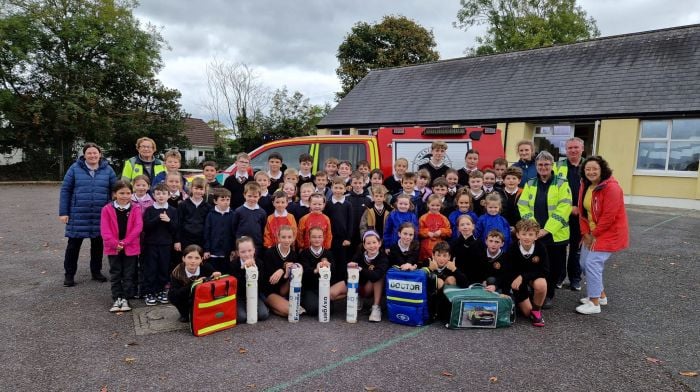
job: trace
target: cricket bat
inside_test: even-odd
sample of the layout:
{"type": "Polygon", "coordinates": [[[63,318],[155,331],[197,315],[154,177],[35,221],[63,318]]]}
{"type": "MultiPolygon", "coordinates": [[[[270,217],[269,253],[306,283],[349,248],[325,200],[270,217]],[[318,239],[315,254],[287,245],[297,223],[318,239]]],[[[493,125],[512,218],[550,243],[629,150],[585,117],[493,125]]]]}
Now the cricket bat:
{"type": "Polygon", "coordinates": [[[300,308],[301,294],[302,282],[303,268],[298,264],[292,264],[290,271],[290,280],[289,301],[288,321],[291,323],[295,323],[299,321],[300,315],[300,308]]]}
{"type": "Polygon", "coordinates": [[[255,265],[250,267],[246,267],[246,309],[247,317],[246,324],[256,324],[258,317],[257,311],[258,291],[258,269],[255,265]]]}
{"type": "Polygon", "coordinates": [[[320,267],[319,270],[319,287],[318,322],[326,323],[330,321],[330,285],[331,271],[329,267],[320,267]]]}
{"type": "Polygon", "coordinates": [[[347,298],[346,321],[349,323],[357,323],[359,295],[359,276],[360,268],[356,267],[347,267],[347,298]]]}

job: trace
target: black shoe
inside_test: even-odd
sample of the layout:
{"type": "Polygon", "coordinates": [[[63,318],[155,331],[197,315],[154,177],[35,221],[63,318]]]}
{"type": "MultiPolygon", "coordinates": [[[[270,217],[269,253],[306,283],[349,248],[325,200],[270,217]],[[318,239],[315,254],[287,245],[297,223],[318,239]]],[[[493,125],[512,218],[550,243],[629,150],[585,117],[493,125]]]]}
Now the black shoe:
{"type": "Polygon", "coordinates": [[[180,322],[186,323],[189,322],[189,319],[185,317],[181,316],[180,316],[178,320],[180,322]]]}
{"type": "Polygon", "coordinates": [[[100,282],[107,282],[108,279],[105,276],[98,272],[99,273],[92,274],[92,280],[94,280],[100,282]]]}
{"type": "Polygon", "coordinates": [[[543,305],[542,304],[542,309],[551,309],[553,306],[553,302],[551,298],[546,298],[546,299],[543,305]]]}
{"type": "Polygon", "coordinates": [[[75,282],[73,277],[66,277],[63,283],[64,287],[71,287],[75,286],[75,282]]]}

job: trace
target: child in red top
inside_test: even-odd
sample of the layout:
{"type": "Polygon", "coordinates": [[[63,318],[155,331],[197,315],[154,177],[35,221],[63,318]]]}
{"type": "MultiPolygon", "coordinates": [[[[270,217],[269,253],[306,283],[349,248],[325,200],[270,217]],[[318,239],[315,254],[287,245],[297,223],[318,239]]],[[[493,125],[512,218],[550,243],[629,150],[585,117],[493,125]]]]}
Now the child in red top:
{"type": "Polygon", "coordinates": [[[297,231],[297,225],[295,217],[290,213],[287,212],[288,200],[287,195],[282,191],[276,191],[273,195],[273,205],[275,209],[273,213],[268,216],[264,231],[264,242],[263,244],[265,248],[270,248],[278,243],[277,234],[281,226],[288,226],[292,228],[294,237],[296,239],[297,231]]]}
{"type": "Polygon", "coordinates": [[[447,240],[451,237],[452,231],[448,219],[440,213],[442,204],[439,196],[433,194],[428,199],[428,212],[420,217],[419,222],[419,236],[421,239],[421,243],[419,256],[419,260],[425,260],[431,257],[433,248],[438,242],[447,240]]]}
{"type": "Polygon", "coordinates": [[[297,239],[297,244],[300,251],[309,247],[309,234],[311,228],[318,227],[322,229],[326,235],[324,237],[323,248],[328,249],[331,247],[332,237],[330,219],[323,212],[326,203],[326,199],[321,193],[313,193],[309,199],[309,206],[310,212],[301,218],[298,228],[297,239]]]}

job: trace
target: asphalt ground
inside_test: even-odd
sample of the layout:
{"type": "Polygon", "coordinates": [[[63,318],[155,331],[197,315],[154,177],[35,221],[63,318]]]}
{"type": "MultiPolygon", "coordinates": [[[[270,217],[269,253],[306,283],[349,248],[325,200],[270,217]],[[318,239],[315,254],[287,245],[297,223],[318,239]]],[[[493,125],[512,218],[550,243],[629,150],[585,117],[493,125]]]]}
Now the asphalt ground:
{"type": "MultiPolygon", "coordinates": [[[[0,303],[2,307],[0,357],[0,391],[26,390],[59,391],[227,390],[418,391],[432,390],[663,391],[700,390],[700,379],[679,374],[700,371],[699,254],[700,211],[636,207],[628,207],[632,239],[630,249],[612,256],[604,274],[610,302],[600,315],[584,316],[573,313],[581,293],[566,289],[558,290],[554,309],[544,312],[546,327],[537,329],[520,317],[513,327],[494,330],[448,330],[437,324],[417,329],[384,322],[370,324],[365,313],[357,324],[346,324],[342,309],[335,309],[331,323],[323,325],[308,317],[293,325],[278,317],[253,325],[245,325],[197,339],[184,330],[136,336],[133,317],[127,313],[116,315],[107,311],[111,303],[108,284],[90,281],[86,240],[74,288],[62,288],[64,241],[62,225],[57,220],[58,186],[0,186],[0,303]]],[[[132,300],[132,306],[145,306],[132,300]]]]}

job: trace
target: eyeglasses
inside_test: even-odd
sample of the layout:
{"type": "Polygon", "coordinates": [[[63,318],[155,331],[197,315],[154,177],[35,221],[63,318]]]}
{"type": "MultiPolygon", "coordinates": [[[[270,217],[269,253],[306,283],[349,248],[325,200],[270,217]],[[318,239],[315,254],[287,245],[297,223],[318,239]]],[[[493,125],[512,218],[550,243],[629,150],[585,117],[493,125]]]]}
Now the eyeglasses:
{"type": "Polygon", "coordinates": [[[537,163],[537,167],[551,167],[552,165],[552,163],[537,163]]]}

